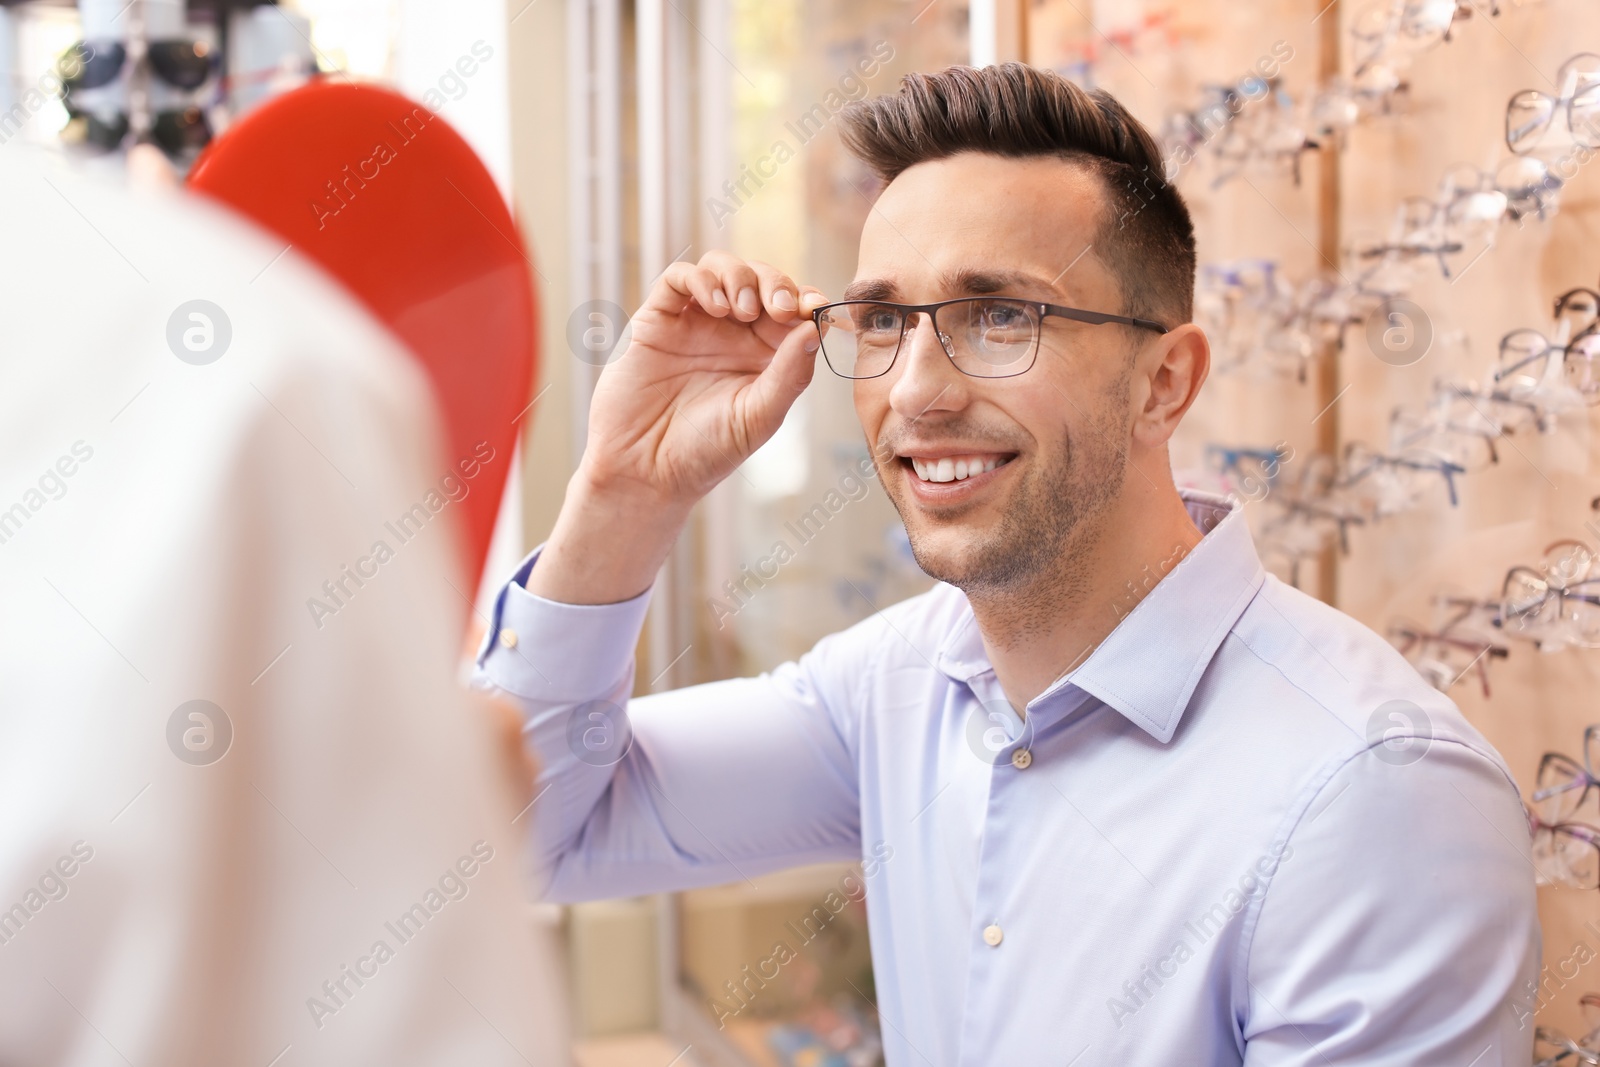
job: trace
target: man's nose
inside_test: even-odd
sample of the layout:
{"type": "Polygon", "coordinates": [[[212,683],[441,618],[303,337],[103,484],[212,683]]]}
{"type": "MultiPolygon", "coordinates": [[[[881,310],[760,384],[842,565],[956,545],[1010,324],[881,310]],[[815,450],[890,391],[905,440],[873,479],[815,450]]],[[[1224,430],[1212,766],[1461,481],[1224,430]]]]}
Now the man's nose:
{"type": "Polygon", "coordinates": [[[935,328],[932,316],[917,311],[908,318],[896,365],[895,380],[890,393],[891,408],[904,419],[913,420],[932,410],[958,410],[968,403],[967,376],[958,370],[952,362],[935,328]]]}

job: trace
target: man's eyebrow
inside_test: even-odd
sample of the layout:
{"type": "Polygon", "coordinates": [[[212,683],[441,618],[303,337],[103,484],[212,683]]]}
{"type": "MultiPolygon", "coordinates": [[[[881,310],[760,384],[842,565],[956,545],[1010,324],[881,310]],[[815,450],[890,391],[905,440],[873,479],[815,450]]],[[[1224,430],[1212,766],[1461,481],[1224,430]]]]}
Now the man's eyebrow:
{"type": "Polygon", "coordinates": [[[964,269],[944,274],[942,280],[944,291],[976,295],[1001,294],[1024,296],[1029,295],[1039,297],[1054,296],[1054,286],[1048,281],[1023,272],[1003,269],[964,269]]]}
{"type": "MultiPolygon", "coordinates": [[[[1038,298],[1052,298],[1056,296],[1055,287],[1043,278],[1013,270],[972,268],[946,272],[940,276],[942,292],[965,295],[986,295],[1000,293],[1038,298]]],[[[895,283],[886,279],[864,279],[850,283],[842,293],[841,300],[873,300],[896,301],[899,296],[899,290],[895,283]]]]}
{"type": "Polygon", "coordinates": [[[893,301],[898,295],[898,289],[893,282],[885,279],[865,279],[852,282],[844,288],[841,300],[878,300],[893,301]]]}

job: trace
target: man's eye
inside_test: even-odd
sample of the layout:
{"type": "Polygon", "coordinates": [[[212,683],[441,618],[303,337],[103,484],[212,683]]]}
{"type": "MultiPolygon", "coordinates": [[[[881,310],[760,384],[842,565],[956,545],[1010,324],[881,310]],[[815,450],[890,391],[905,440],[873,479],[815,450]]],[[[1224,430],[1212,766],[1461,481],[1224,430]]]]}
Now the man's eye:
{"type": "Polygon", "coordinates": [[[864,332],[880,333],[885,332],[899,332],[899,315],[893,309],[881,308],[864,310],[858,317],[859,329],[864,332]]]}
{"type": "Polygon", "coordinates": [[[1025,311],[1020,306],[1004,304],[986,305],[981,310],[980,320],[985,329],[1014,330],[1028,327],[1029,321],[1025,311]]]}

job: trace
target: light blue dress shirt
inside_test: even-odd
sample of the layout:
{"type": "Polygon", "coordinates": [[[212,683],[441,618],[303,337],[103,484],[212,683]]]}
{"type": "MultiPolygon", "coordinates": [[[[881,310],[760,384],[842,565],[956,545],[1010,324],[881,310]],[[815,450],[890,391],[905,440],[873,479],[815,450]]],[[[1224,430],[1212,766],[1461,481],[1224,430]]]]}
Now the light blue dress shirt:
{"type": "Polygon", "coordinates": [[[1240,507],[1215,495],[1183,494],[1204,539],[1132,609],[1096,651],[1015,715],[1004,698],[964,593],[947,585],[883,610],[769,673],[628,700],[647,595],[609,606],[563,606],[522,588],[537,551],[500,595],[476,681],[519,698],[546,789],[530,810],[548,898],[569,901],[734,882],[803,863],[867,859],[866,899],[878,1003],[890,1067],[926,1065],[1516,1067],[1530,1063],[1540,939],[1526,825],[1515,784],[1495,750],[1376,633],[1264,572],[1240,507]]]}

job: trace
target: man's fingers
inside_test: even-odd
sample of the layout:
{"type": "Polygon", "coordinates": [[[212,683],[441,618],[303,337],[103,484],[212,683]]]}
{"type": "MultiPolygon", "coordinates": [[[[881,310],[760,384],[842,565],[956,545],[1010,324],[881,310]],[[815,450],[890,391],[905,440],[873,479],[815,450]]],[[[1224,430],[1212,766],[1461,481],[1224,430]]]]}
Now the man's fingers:
{"type": "Polygon", "coordinates": [[[709,314],[719,318],[731,314],[733,307],[732,302],[716,273],[702,266],[695,266],[689,274],[692,291],[697,303],[709,314]]]}
{"type": "Polygon", "coordinates": [[[768,315],[780,322],[791,322],[799,313],[799,288],[790,277],[768,264],[756,262],[752,263],[760,282],[760,291],[762,303],[768,315]]]}
{"type": "Polygon", "coordinates": [[[771,361],[752,385],[762,424],[757,429],[763,440],[776,430],[790,407],[811,381],[815,368],[818,345],[816,325],[808,320],[789,327],[787,334],[777,348],[771,361]]]}
{"type": "Polygon", "coordinates": [[[721,288],[731,302],[733,316],[740,321],[753,321],[761,314],[762,306],[760,291],[760,281],[754,268],[747,262],[729,253],[721,251],[711,251],[700,259],[700,266],[709,270],[719,278],[721,288]]]}
{"type": "Polygon", "coordinates": [[[683,261],[676,261],[668,265],[646,300],[647,305],[674,314],[680,311],[685,299],[692,300],[713,315],[726,314],[726,299],[720,304],[713,298],[719,283],[714,275],[696,264],[683,261]]]}
{"type": "Polygon", "coordinates": [[[760,319],[750,324],[751,329],[762,343],[771,349],[777,349],[794,329],[796,324],[793,320],[781,322],[768,315],[762,315],[760,319]]]}
{"type": "Polygon", "coordinates": [[[775,348],[794,324],[827,299],[814,287],[801,287],[781,271],[765,263],[748,262],[726,252],[712,250],[695,263],[680,261],[668,265],[649,302],[665,311],[676,313],[686,297],[715,318],[731,317],[750,324],[764,343],[775,348]]]}

